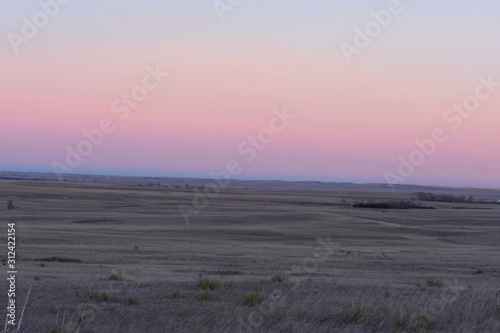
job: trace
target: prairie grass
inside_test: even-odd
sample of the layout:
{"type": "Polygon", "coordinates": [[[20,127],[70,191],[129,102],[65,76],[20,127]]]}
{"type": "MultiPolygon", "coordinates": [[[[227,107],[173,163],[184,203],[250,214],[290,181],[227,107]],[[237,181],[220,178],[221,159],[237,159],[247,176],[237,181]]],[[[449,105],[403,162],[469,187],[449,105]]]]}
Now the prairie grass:
{"type": "Polygon", "coordinates": [[[90,301],[99,303],[104,302],[112,302],[113,300],[106,292],[100,291],[88,291],[85,296],[90,301]]]}
{"type": "Polygon", "coordinates": [[[213,301],[217,299],[217,297],[214,293],[209,290],[203,290],[198,294],[197,299],[201,301],[213,301]]]}
{"type": "Polygon", "coordinates": [[[206,290],[215,290],[221,287],[221,282],[217,280],[214,280],[206,278],[200,278],[198,282],[197,281],[197,286],[199,289],[206,290]]]}
{"type": "Polygon", "coordinates": [[[363,305],[355,305],[353,300],[352,305],[352,306],[346,309],[343,309],[340,315],[340,322],[343,324],[356,324],[360,322],[363,318],[365,315],[366,310],[363,305]]]}
{"type": "Polygon", "coordinates": [[[77,323],[82,316],[82,310],[85,306],[94,310],[84,321],[79,332],[98,332],[179,331],[177,323],[183,323],[182,331],[196,331],[198,327],[207,327],[204,332],[227,331],[239,331],[238,317],[245,321],[253,313],[261,313],[259,324],[255,332],[286,332],[291,330],[290,323],[307,332],[344,332],[357,333],[375,331],[387,333],[406,332],[494,332],[500,330],[500,309],[497,305],[496,290],[477,288],[464,288],[454,295],[446,288],[416,288],[413,283],[402,286],[376,285],[384,283],[370,278],[347,278],[334,282],[314,279],[310,282],[297,285],[290,283],[269,283],[262,285],[255,281],[224,281],[224,288],[217,289],[217,294],[209,288],[201,290],[190,282],[165,283],[161,282],[124,283],[114,284],[100,278],[91,281],[92,289],[77,292],[88,280],[59,282],[49,278],[38,280],[23,320],[23,333],[46,333],[55,322],[58,311],[60,323],[62,309],[67,308],[65,322],[77,323]],[[144,313],[159,314],[158,309],[169,316],[154,315],[154,321],[144,313]],[[278,299],[271,297],[277,290],[282,297],[278,299]],[[266,300],[260,303],[260,296],[266,295],[266,300]],[[386,297],[386,291],[390,292],[390,297],[386,297]]]}
{"type": "Polygon", "coordinates": [[[405,330],[409,328],[412,322],[412,316],[408,313],[403,313],[403,311],[401,308],[401,312],[400,314],[395,321],[395,324],[396,328],[400,329],[405,330]]]}
{"type": "MultiPolygon", "coordinates": [[[[477,204],[460,203],[464,209],[452,209],[454,204],[435,202],[435,209],[359,209],[322,203],[368,201],[410,200],[412,195],[403,188],[395,193],[372,186],[317,185],[297,184],[291,191],[276,184],[250,185],[247,191],[235,184],[221,190],[199,214],[191,216],[191,224],[185,225],[179,211],[179,205],[192,205],[194,192],[190,189],[139,187],[125,178],[118,184],[100,177],[95,183],[74,174],[69,182],[0,180],[0,199],[23,198],[14,211],[0,215],[1,223],[15,222],[19,229],[24,279],[19,281],[16,297],[21,307],[31,283],[33,287],[19,333],[48,333],[55,324],[59,324],[58,333],[207,332],[338,332],[342,333],[453,332],[500,332],[500,309],[497,302],[498,278],[497,265],[500,205],[490,205],[481,210],[474,208],[477,204]],[[256,291],[267,300],[250,307],[242,302],[243,295],[256,291]],[[108,279],[114,268],[123,266],[125,280],[108,279]],[[205,279],[196,280],[201,271],[205,279]]],[[[477,197],[500,197],[500,191],[477,189],[473,194],[477,197]]],[[[459,190],[447,189],[452,194],[459,190]]]]}
{"type": "Polygon", "coordinates": [[[266,300],[266,298],[260,294],[256,292],[248,292],[250,293],[245,293],[242,298],[242,304],[249,306],[255,306],[260,304],[266,300]]]}
{"type": "Polygon", "coordinates": [[[123,279],[120,274],[116,273],[112,273],[108,278],[108,280],[113,281],[122,281],[123,279]]]}
{"type": "Polygon", "coordinates": [[[438,280],[436,280],[432,278],[427,278],[426,281],[426,285],[430,287],[441,288],[444,286],[444,283],[438,280]]]}
{"type": "Polygon", "coordinates": [[[183,297],[183,295],[180,290],[175,290],[170,294],[170,298],[174,299],[178,299],[183,297]]]}

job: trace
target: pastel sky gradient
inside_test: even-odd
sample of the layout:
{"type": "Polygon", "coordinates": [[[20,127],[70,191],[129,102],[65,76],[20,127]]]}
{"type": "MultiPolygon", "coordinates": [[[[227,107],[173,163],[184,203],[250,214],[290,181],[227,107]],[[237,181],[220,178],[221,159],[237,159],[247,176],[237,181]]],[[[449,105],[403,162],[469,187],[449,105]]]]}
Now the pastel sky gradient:
{"type": "Polygon", "coordinates": [[[208,177],[209,172],[223,170],[228,160],[240,160],[243,172],[235,178],[369,182],[386,183],[386,171],[397,172],[400,156],[407,157],[416,147],[414,141],[429,138],[434,128],[442,128],[448,137],[404,183],[419,184],[500,188],[500,86],[455,131],[443,118],[446,110],[473,94],[479,82],[477,77],[490,75],[500,83],[500,1],[401,0],[402,11],[348,64],[339,46],[343,42],[353,44],[356,26],[362,28],[373,19],[370,12],[385,9],[390,1],[298,1],[292,0],[258,1],[244,0],[221,21],[209,0],[145,1],[121,1],[74,0],[65,5],[39,32],[15,53],[8,37],[11,32],[21,34],[23,16],[31,19],[40,8],[39,1],[0,0],[0,170],[53,172],[53,161],[65,162],[66,146],[75,147],[84,137],[81,130],[96,128],[102,118],[110,118],[116,127],[72,172],[98,174],[208,177]],[[298,116],[249,164],[237,151],[238,144],[267,127],[275,109],[284,109],[298,116]],[[123,120],[112,111],[111,104],[141,82],[148,67],[159,66],[171,75],[123,120]]]}

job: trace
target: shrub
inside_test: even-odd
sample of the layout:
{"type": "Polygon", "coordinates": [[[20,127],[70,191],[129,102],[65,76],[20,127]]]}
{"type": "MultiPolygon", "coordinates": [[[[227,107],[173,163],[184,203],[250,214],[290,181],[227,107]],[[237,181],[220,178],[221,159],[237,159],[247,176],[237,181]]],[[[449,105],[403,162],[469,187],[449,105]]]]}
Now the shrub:
{"type": "Polygon", "coordinates": [[[112,273],[108,278],[108,280],[115,281],[121,281],[124,279],[117,273],[112,273]]]}
{"type": "Polygon", "coordinates": [[[216,280],[207,279],[203,279],[199,278],[201,279],[197,282],[197,287],[204,290],[214,290],[219,288],[221,284],[221,282],[216,280]]]}
{"type": "Polygon", "coordinates": [[[243,295],[242,304],[249,306],[255,306],[265,301],[265,297],[256,292],[251,292],[243,295]]]}
{"type": "Polygon", "coordinates": [[[99,291],[89,291],[86,296],[88,300],[100,303],[103,302],[111,302],[112,300],[110,296],[107,293],[99,291]]]}
{"type": "Polygon", "coordinates": [[[209,290],[202,290],[198,296],[197,295],[198,300],[203,301],[212,301],[217,299],[217,296],[214,294],[209,290]]]}
{"type": "Polygon", "coordinates": [[[427,278],[429,279],[426,279],[426,285],[430,287],[434,287],[439,288],[443,287],[444,285],[441,281],[435,280],[431,278],[427,278]]]}

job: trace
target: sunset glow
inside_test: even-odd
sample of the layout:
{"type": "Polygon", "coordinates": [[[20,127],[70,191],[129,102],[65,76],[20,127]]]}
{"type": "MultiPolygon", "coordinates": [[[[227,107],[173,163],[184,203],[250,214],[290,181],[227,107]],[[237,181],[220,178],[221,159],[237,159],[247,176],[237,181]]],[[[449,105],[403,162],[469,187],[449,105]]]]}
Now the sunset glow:
{"type": "Polygon", "coordinates": [[[500,188],[500,130],[500,56],[498,3],[489,1],[480,4],[469,1],[400,1],[401,9],[377,35],[348,62],[340,46],[342,42],[355,45],[356,27],[362,28],[375,18],[370,13],[388,9],[388,1],[374,1],[361,5],[346,1],[244,1],[221,19],[210,1],[67,1],[58,11],[34,36],[14,47],[11,32],[22,37],[24,17],[32,21],[33,15],[42,9],[38,1],[0,1],[0,32],[3,37],[0,47],[0,170],[55,172],[54,162],[67,167],[67,173],[206,177],[224,168],[229,160],[241,161],[242,172],[235,178],[255,179],[310,180],[386,183],[387,171],[398,176],[399,156],[406,158],[418,147],[415,141],[430,139],[434,129],[440,128],[446,136],[414,171],[403,178],[405,183],[500,188]],[[83,133],[98,129],[104,119],[110,132],[98,137],[89,154],[72,168],[66,162],[69,147],[76,150],[81,140],[91,140],[83,133]],[[267,128],[273,130],[272,137],[250,162],[238,147],[267,128]],[[270,124],[278,109],[296,116],[276,132],[270,124]],[[470,112],[452,111],[456,103],[470,103],[479,90],[478,105],[470,112]]]}

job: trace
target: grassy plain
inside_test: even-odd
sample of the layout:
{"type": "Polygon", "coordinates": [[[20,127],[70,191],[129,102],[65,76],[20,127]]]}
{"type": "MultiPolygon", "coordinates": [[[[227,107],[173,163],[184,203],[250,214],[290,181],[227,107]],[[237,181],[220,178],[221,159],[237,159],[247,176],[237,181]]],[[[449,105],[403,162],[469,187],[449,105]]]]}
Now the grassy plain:
{"type": "MultiPolygon", "coordinates": [[[[193,206],[193,197],[204,190],[194,190],[192,186],[204,186],[206,180],[160,178],[152,180],[137,178],[76,176],[62,183],[43,175],[10,176],[0,180],[0,225],[7,233],[7,223],[15,222],[17,231],[17,302],[23,304],[29,287],[31,291],[23,319],[21,332],[364,332],[500,332],[500,308],[498,302],[500,283],[500,204],[423,202],[437,209],[385,209],[352,208],[356,201],[412,200],[416,191],[464,194],[496,200],[500,199],[500,190],[432,188],[403,186],[392,192],[386,186],[337,184],[233,181],[186,222],[179,210],[179,205],[193,206]],[[15,209],[7,211],[8,199],[13,201],[15,209]]],[[[3,278],[0,289],[6,300],[7,284],[3,278]]],[[[0,255],[4,263],[7,253],[5,249],[0,255]]]]}

